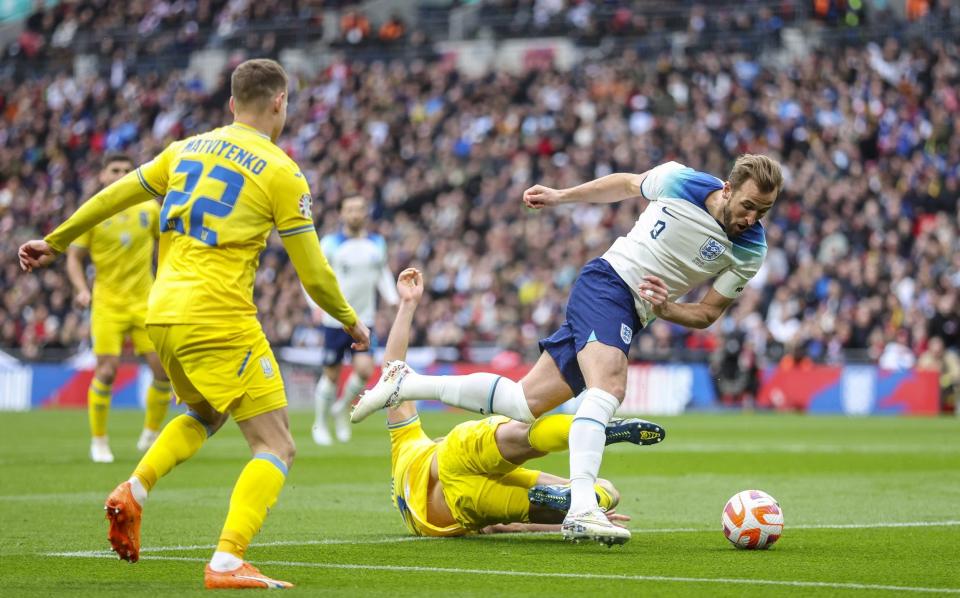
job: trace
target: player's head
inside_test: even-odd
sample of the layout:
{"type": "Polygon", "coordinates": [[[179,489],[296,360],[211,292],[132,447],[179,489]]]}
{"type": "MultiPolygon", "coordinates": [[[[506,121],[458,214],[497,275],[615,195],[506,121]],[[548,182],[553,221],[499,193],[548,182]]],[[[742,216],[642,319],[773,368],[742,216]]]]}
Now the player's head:
{"type": "Polygon", "coordinates": [[[105,187],[115,182],[133,170],[133,161],[128,155],[120,153],[108,153],[104,157],[101,163],[101,169],[98,176],[99,183],[105,187]]]}
{"type": "Polygon", "coordinates": [[[346,227],[353,231],[358,231],[364,226],[367,216],[367,202],[365,197],[361,195],[352,195],[344,197],[341,201],[340,212],[341,220],[346,227]]]}
{"type": "Polygon", "coordinates": [[[722,225],[729,235],[739,235],[763,217],[774,203],[783,184],[783,176],[779,163],[763,155],[745,154],[738,157],[722,191],[725,200],[722,212],[722,225]]]}
{"type": "Polygon", "coordinates": [[[271,140],[276,141],[281,133],[286,121],[288,80],[286,72],[280,64],[271,59],[250,59],[235,67],[231,77],[231,89],[230,108],[236,117],[246,117],[253,118],[269,127],[271,140]]]}

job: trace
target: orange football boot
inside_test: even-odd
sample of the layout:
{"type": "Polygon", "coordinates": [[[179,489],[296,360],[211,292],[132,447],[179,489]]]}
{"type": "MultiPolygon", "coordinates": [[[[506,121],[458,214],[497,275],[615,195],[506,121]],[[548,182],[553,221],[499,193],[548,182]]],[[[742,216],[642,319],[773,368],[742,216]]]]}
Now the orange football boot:
{"type": "Polygon", "coordinates": [[[207,589],[286,589],[294,587],[291,583],[270,578],[264,575],[255,567],[244,561],[241,566],[231,571],[225,572],[215,572],[208,563],[205,569],[204,584],[207,589]]]}
{"type": "Polygon", "coordinates": [[[108,539],[113,550],[119,555],[120,559],[134,563],[138,561],[140,548],[140,530],[142,514],[142,506],[134,499],[129,481],[125,481],[116,487],[108,497],[105,504],[106,517],[109,521],[108,539]]]}

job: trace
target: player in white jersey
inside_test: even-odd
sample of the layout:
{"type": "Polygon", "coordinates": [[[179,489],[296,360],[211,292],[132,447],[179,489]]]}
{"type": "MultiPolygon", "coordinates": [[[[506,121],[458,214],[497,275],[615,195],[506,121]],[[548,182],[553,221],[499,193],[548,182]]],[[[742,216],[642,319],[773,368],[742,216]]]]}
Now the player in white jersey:
{"type": "MultiPolygon", "coordinates": [[[[386,245],[382,236],[366,231],[368,208],[366,199],[358,194],[341,200],[340,214],[342,228],[335,233],[324,236],[321,240],[321,248],[339,280],[343,294],[356,311],[359,319],[372,330],[376,311],[377,293],[389,304],[396,306],[398,299],[393,277],[388,266],[386,245]]],[[[349,441],[351,432],[346,409],[358,393],[364,389],[374,370],[374,363],[369,350],[355,351],[351,349],[352,339],[337,320],[324,312],[322,319],[324,337],[323,372],[315,391],[315,420],[312,430],[313,441],[318,445],[327,446],[332,443],[327,421],[333,420],[337,439],[341,442],[349,441]],[[342,394],[337,398],[337,387],[344,358],[347,350],[351,350],[353,371],[345,383],[342,394]]],[[[319,308],[307,297],[312,308],[319,308]]]]}
{"type": "Polygon", "coordinates": [[[387,364],[378,384],[360,398],[352,417],[356,423],[383,406],[394,406],[405,400],[434,399],[475,412],[504,415],[528,423],[578,394],[582,399],[569,433],[571,505],[561,531],[565,539],[593,539],[607,544],[627,542],[631,533],[610,523],[599,507],[592,491],[602,459],[605,427],[624,398],[628,365],[627,356],[633,336],[656,317],[692,328],[706,328],[718,319],[756,273],[767,251],[761,219],[772,206],[784,181],[779,163],[762,155],[740,155],[726,181],[670,161],[641,174],[616,173],[569,189],[559,190],[537,185],[525,191],[523,201],[534,210],[566,203],[612,203],[639,196],[651,201],[628,236],[617,239],[605,255],[586,264],[573,286],[566,309],[566,320],[557,332],[540,342],[541,358],[519,383],[491,374],[481,373],[464,376],[425,376],[414,373],[402,360],[387,364]],[[676,303],[688,291],[713,278],[714,284],[698,303],[676,303]]]}

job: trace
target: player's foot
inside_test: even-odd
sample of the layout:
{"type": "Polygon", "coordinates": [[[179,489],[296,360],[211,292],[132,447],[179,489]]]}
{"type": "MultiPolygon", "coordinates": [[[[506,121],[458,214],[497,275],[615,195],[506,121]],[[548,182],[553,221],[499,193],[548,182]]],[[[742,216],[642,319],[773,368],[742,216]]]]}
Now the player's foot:
{"type": "Polygon", "coordinates": [[[352,423],[358,423],[379,409],[396,406],[401,402],[400,395],[400,386],[406,375],[413,371],[404,361],[398,360],[384,364],[382,375],[375,386],[361,394],[360,398],[353,410],[350,418],[352,423]]]}
{"type": "Polygon", "coordinates": [[[624,442],[628,442],[639,445],[650,445],[657,444],[663,441],[665,437],[665,429],[657,424],[636,418],[614,419],[606,426],[606,445],[624,442]]]}
{"type": "Polygon", "coordinates": [[[312,435],[314,443],[320,446],[328,446],[332,445],[332,438],[325,422],[321,421],[316,421],[312,428],[312,435]]]}
{"type": "Polygon", "coordinates": [[[566,540],[577,542],[584,540],[594,540],[609,547],[615,544],[623,544],[630,540],[631,532],[625,528],[614,525],[599,508],[589,511],[577,514],[568,513],[563,522],[561,529],[562,537],[566,540]]]}
{"type": "Polygon", "coordinates": [[[145,428],[142,431],[137,443],[137,449],[141,452],[146,452],[153,444],[159,436],[159,431],[156,431],[145,428]]]}
{"type": "Polygon", "coordinates": [[[255,567],[245,561],[239,568],[226,572],[215,572],[208,563],[205,569],[204,578],[204,584],[207,589],[286,589],[294,587],[291,583],[270,578],[264,575],[255,567]]]}
{"type": "MultiPolygon", "coordinates": [[[[560,512],[565,513],[569,510],[571,490],[569,485],[557,484],[553,485],[538,485],[531,488],[528,492],[528,498],[531,505],[536,505],[560,512]]],[[[619,498],[606,480],[598,480],[595,489],[598,504],[604,512],[616,507],[619,498]]]]}
{"type": "Polygon", "coordinates": [[[105,505],[106,516],[109,521],[108,539],[112,548],[121,559],[134,563],[138,561],[140,546],[140,531],[142,508],[133,495],[130,482],[126,481],[116,487],[106,500],[105,505]]]}
{"type": "Polygon", "coordinates": [[[331,409],[331,414],[334,424],[334,430],[336,438],[339,442],[344,443],[349,442],[352,436],[352,431],[350,425],[350,417],[348,410],[350,403],[350,399],[345,399],[334,404],[331,409]]]}
{"type": "Polygon", "coordinates": [[[93,437],[91,441],[90,452],[91,460],[95,463],[114,463],[114,457],[109,446],[108,438],[105,436],[100,437],[93,437]]]}

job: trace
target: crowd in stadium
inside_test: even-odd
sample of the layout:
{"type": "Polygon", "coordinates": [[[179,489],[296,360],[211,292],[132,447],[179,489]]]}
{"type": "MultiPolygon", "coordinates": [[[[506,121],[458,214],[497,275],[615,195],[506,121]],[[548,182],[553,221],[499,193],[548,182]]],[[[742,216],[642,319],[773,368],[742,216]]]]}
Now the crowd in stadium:
{"type": "MultiPolygon", "coordinates": [[[[299,162],[313,189],[319,231],[336,229],[338,201],[347,194],[361,192],[373,202],[373,227],[386,236],[394,272],[413,264],[425,270],[430,298],[419,312],[416,343],[458,347],[466,360],[473,345],[495,345],[529,359],[539,339],[562,323],[565,297],[579,267],[631,228],[644,200],[530,213],[520,206],[521,191],[535,182],[562,188],[615,171],[640,172],[669,159],[724,177],[737,153],[766,153],[783,161],[787,186],[765,222],[769,251],[764,268],[720,324],[699,332],[656,321],[634,346],[635,355],[650,358],[704,357],[712,350],[735,346],[737,359],[802,367],[807,363],[866,359],[894,369],[934,363],[939,369],[957,368],[960,334],[960,45],[947,41],[914,46],[889,39],[877,46],[823,49],[775,73],[743,53],[704,51],[686,59],[666,54],[641,57],[634,52],[582,63],[568,73],[546,69],[515,75],[496,73],[471,81],[441,61],[337,62],[316,76],[295,76],[287,128],[279,144],[299,162]]],[[[99,76],[79,79],[63,73],[0,83],[0,250],[12,257],[19,242],[49,231],[95,191],[95,175],[103,152],[119,150],[146,161],[172,140],[228,122],[226,75],[212,89],[176,70],[149,76],[112,68],[99,76]]],[[[73,308],[63,265],[26,277],[11,258],[0,269],[0,347],[13,348],[28,358],[41,358],[53,348],[72,350],[89,342],[83,313],[73,308]]],[[[262,257],[256,299],[267,335],[274,344],[310,345],[319,341],[294,272],[275,238],[262,257]]],[[[382,338],[392,314],[383,309],[377,328],[382,338]]]]}

